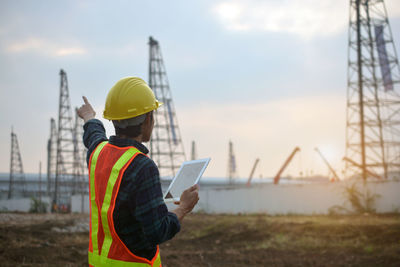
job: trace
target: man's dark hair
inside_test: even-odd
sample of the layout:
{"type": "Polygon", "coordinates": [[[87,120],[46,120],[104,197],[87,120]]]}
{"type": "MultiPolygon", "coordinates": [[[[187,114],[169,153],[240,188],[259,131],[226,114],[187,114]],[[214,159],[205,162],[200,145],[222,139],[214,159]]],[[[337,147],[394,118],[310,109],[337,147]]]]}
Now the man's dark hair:
{"type": "MultiPolygon", "coordinates": [[[[125,127],[127,128],[122,128],[118,127],[114,122],[115,134],[118,136],[124,135],[130,138],[134,138],[140,135],[141,133],[141,127],[143,123],[143,122],[137,125],[129,126],[125,127]]],[[[153,111],[150,112],[150,119],[152,120],[154,119],[153,115],[153,111]]]]}
{"type": "Polygon", "coordinates": [[[133,138],[138,136],[141,134],[141,130],[142,122],[141,124],[132,126],[129,126],[125,128],[120,128],[114,125],[116,135],[119,136],[123,135],[128,137],[133,138]]]}

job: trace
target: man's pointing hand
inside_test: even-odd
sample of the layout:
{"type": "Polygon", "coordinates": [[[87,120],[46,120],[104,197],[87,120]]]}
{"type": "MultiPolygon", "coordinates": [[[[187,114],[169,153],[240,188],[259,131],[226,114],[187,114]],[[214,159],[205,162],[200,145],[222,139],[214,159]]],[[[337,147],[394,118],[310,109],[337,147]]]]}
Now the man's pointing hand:
{"type": "Polygon", "coordinates": [[[77,111],[79,117],[83,119],[85,123],[89,120],[95,118],[96,113],[89,102],[85,96],[81,97],[83,98],[84,103],[77,111]]]}

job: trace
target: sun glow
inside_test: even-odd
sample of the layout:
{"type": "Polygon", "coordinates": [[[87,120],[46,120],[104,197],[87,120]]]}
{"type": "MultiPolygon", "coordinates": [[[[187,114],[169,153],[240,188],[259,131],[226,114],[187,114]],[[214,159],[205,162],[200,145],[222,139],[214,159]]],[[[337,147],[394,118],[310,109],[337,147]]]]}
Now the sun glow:
{"type": "Polygon", "coordinates": [[[337,161],[341,156],[336,146],[329,144],[324,144],[317,146],[317,147],[322,154],[326,159],[329,162],[333,161],[337,161]]]}

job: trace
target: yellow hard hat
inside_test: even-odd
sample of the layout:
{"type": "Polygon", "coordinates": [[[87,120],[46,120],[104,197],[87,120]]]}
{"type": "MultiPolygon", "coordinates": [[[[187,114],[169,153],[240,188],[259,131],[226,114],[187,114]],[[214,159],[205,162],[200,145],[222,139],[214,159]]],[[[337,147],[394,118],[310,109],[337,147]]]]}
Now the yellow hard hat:
{"type": "Polygon", "coordinates": [[[103,116],[105,119],[112,120],[122,120],[132,118],[149,112],[155,110],[163,104],[157,100],[151,88],[141,79],[137,77],[127,77],[120,80],[112,87],[107,96],[103,116]]]}

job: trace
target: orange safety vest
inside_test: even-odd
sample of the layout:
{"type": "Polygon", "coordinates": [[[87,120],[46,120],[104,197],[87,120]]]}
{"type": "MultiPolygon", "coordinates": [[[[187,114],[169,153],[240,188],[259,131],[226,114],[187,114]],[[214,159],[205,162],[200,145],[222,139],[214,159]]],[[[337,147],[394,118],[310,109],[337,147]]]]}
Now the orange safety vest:
{"type": "Polygon", "coordinates": [[[89,169],[90,217],[90,236],[88,258],[89,262],[89,266],[104,266],[149,267],[147,266],[157,267],[161,266],[161,261],[159,251],[159,246],[157,246],[157,252],[151,261],[145,258],[134,255],[120,239],[115,230],[113,216],[116,198],[118,194],[122,177],[126,169],[135,157],[139,154],[144,154],[134,147],[119,147],[109,144],[106,140],[98,145],[92,154],[89,163],[89,169]]]}

